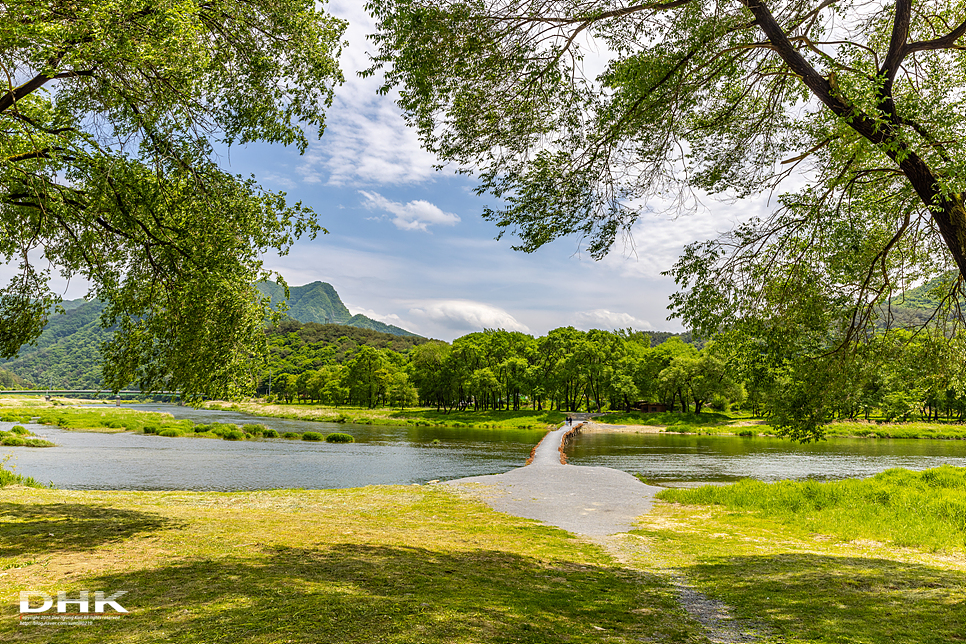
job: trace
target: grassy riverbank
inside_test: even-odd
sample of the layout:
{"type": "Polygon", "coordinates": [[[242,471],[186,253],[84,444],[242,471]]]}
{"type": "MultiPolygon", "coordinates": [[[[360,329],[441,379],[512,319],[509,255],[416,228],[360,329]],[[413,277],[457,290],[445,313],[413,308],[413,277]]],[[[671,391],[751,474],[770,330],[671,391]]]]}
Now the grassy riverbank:
{"type": "MultiPolygon", "coordinates": [[[[597,418],[596,422],[603,424],[660,427],[666,432],[704,434],[708,435],[777,436],[776,430],[769,425],[766,418],[754,417],[743,414],[709,412],[693,413],[664,412],[660,413],[619,412],[606,414],[597,418]]],[[[825,426],[826,436],[836,437],[900,438],[921,439],[946,439],[961,440],[966,439],[966,425],[949,422],[929,422],[913,421],[901,423],[874,421],[834,421],[825,426]]]]}
{"type": "MultiPolygon", "coordinates": [[[[284,490],[244,493],[100,492],[0,488],[0,505],[6,526],[0,534],[0,594],[6,618],[0,621],[0,640],[50,643],[209,642],[388,642],[411,643],[684,642],[708,644],[701,627],[682,610],[672,579],[684,580],[712,599],[728,604],[738,629],[755,628],[760,644],[848,643],[853,644],[935,644],[958,641],[966,626],[966,565],[962,545],[935,552],[873,540],[862,526],[850,537],[814,531],[817,526],[798,521],[799,511],[773,515],[735,505],[659,503],[632,535],[610,543],[621,563],[596,544],[532,522],[491,511],[479,503],[454,496],[439,486],[381,486],[346,490],[284,490]],[[31,626],[16,619],[20,590],[65,591],[73,598],[80,590],[129,591],[118,601],[131,612],[120,620],[95,622],[88,626],[31,626]]],[[[956,480],[956,490],[963,473],[941,471],[922,480],[956,480]]],[[[737,490],[733,499],[748,499],[758,492],[737,490]]]]}
{"type": "Polygon", "coordinates": [[[946,552],[962,551],[966,545],[966,468],[942,466],[924,471],[892,469],[868,478],[821,482],[788,480],[771,483],[748,479],[726,486],[706,486],[694,489],[667,489],[658,494],[660,499],[683,504],[721,506],[732,511],[771,518],[800,530],[828,535],[843,540],[869,539],[899,547],[913,547],[946,552]]]}
{"type": "MultiPolygon", "coordinates": [[[[165,437],[181,437],[238,440],[265,438],[281,438],[278,432],[261,424],[197,423],[190,420],[177,420],[169,413],[139,411],[125,408],[77,408],[58,406],[49,406],[42,408],[7,407],[0,410],[0,420],[19,422],[28,422],[33,419],[42,424],[53,425],[69,431],[78,431],[102,433],[115,433],[128,432],[159,435],[165,437]]],[[[286,433],[284,439],[306,438],[296,433],[286,433]]],[[[0,432],[0,445],[9,445],[4,432],[0,432]]],[[[43,441],[48,446],[54,444],[43,441]]]]}
{"type": "Polygon", "coordinates": [[[788,481],[772,484],[747,481],[733,486],[663,491],[659,498],[678,503],[659,503],[635,533],[641,541],[640,564],[663,567],[685,577],[699,590],[731,607],[734,618],[764,627],[768,635],[761,641],[791,644],[811,642],[945,644],[962,640],[966,629],[966,575],[963,468],[943,467],[919,473],[896,469],[869,479],[825,483],[788,481]]]}
{"type": "Polygon", "coordinates": [[[250,493],[90,492],[7,488],[0,491],[0,504],[7,525],[0,535],[0,591],[5,619],[0,620],[0,640],[57,644],[176,641],[184,643],[241,642],[398,642],[402,643],[605,642],[633,641],[700,642],[697,626],[685,618],[665,580],[621,567],[598,547],[557,530],[490,511],[481,504],[461,499],[432,486],[320,491],[275,491],[250,493]],[[89,626],[27,626],[18,621],[16,599],[20,590],[65,591],[72,597],[82,590],[128,591],[119,602],[132,612],[119,620],[96,622],[89,626]]]}
{"type": "Polygon", "coordinates": [[[445,412],[424,408],[399,410],[386,408],[374,409],[355,407],[334,408],[307,404],[270,404],[258,402],[240,402],[210,401],[203,404],[204,408],[236,411],[259,416],[338,423],[401,426],[464,427],[482,429],[525,429],[544,430],[564,422],[566,414],[562,412],[525,410],[513,411],[453,411],[445,412]]]}

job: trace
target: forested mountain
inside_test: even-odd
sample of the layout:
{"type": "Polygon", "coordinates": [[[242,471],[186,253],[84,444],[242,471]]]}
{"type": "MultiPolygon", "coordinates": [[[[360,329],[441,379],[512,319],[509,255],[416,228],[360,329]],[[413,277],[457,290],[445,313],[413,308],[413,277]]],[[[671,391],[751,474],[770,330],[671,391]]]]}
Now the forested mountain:
{"type": "Polygon", "coordinates": [[[100,388],[102,382],[100,344],[110,338],[111,332],[100,327],[99,318],[106,304],[99,302],[89,302],[79,299],[62,303],[66,313],[51,315],[46,327],[34,345],[24,345],[15,359],[0,363],[7,370],[39,387],[86,389],[100,388]]]}
{"type": "Polygon", "coordinates": [[[366,346],[376,349],[389,351],[403,355],[408,353],[412,348],[430,341],[425,338],[413,335],[404,336],[380,332],[369,329],[344,325],[309,323],[305,324],[292,320],[284,320],[280,325],[267,331],[270,345],[270,360],[258,390],[265,392],[268,388],[268,377],[283,374],[297,375],[331,365],[339,365],[355,354],[359,347],[366,346]]]}
{"type": "Polygon", "coordinates": [[[891,299],[888,309],[882,316],[887,319],[891,316],[890,324],[894,327],[910,327],[921,326],[929,322],[933,318],[945,295],[944,287],[948,286],[948,279],[944,277],[938,277],[918,287],[909,290],[891,299]]]}
{"type": "MultiPolygon", "coordinates": [[[[273,355],[300,353],[296,363],[319,364],[315,357],[320,351],[337,357],[339,362],[346,351],[363,344],[379,347],[410,347],[420,337],[403,329],[376,321],[362,315],[351,315],[335,290],[329,283],[314,282],[308,285],[290,288],[288,318],[279,329],[268,329],[271,343],[287,347],[278,351],[273,350],[273,355]],[[277,338],[294,333],[305,340],[276,342],[277,338]],[[332,344],[331,351],[320,348],[326,343],[332,344]],[[352,338],[347,342],[338,342],[341,337],[352,338]]],[[[52,314],[43,332],[34,345],[24,345],[16,358],[0,363],[12,375],[41,387],[84,389],[96,389],[102,386],[100,345],[111,338],[111,332],[100,327],[99,318],[106,304],[78,299],[62,303],[65,314],[52,314]]],[[[274,306],[285,299],[283,289],[275,283],[261,283],[256,287],[265,295],[271,297],[274,306]]],[[[294,368],[283,360],[278,365],[286,369],[294,368]]]]}
{"type": "Polygon", "coordinates": [[[32,385],[13,373],[4,369],[0,368],[0,390],[23,389],[29,389],[32,385]]]}
{"type": "MultiPolygon", "coordinates": [[[[289,287],[290,296],[287,301],[288,309],[285,314],[292,319],[303,323],[336,324],[362,328],[402,336],[413,336],[417,335],[398,327],[377,321],[360,314],[352,315],[345,306],[335,289],[328,283],[316,281],[303,286],[289,287]]],[[[261,282],[256,285],[263,296],[270,296],[272,308],[276,309],[279,304],[285,301],[283,288],[274,282],[261,282]]]]}

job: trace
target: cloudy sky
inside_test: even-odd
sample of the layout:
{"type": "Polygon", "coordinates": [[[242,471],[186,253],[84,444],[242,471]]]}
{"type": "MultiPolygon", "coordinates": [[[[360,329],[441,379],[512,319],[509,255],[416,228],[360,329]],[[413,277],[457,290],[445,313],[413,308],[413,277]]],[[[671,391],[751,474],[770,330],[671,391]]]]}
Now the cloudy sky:
{"type": "MultiPolygon", "coordinates": [[[[484,205],[499,205],[473,194],[474,182],[449,170],[434,171],[435,158],[421,149],[413,132],[406,128],[392,97],[377,96],[378,78],[362,79],[355,72],[368,66],[366,36],[374,27],[357,0],[334,0],[326,10],[350,22],[342,64],[346,78],[328,115],[325,133],[301,157],[295,149],[263,145],[232,148],[220,161],[227,170],[244,175],[253,174],[267,189],[287,191],[290,199],[312,207],[330,234],[298,243],[286,257],[266,257],[267,266],[282,273],[292,286],[319,280],[331,283],[352,311],[428,336],[447,340],[488,326],[542,334],[555,327],[570,325],[580,328],[680,330],[679,321],[667,321],[667,296],[675,290],[673,282],[659,274],[671,267],[682,247],[693,240],[710,238],[732,227],[737,218],[748,214],[749,205],[709,202],[706,211],[672,220],[658,215],[643,218],[634,231],[633,244],[617,244],[609,257],[597,263],[581,251],[577,238],[559,240],[530,255],[512,251],[512,238],[496,241],[497,228],[480,217],[484,205]]],[[[64,293],[69,297],[83,296],[83,288],[77,283],[64,293]]]]}

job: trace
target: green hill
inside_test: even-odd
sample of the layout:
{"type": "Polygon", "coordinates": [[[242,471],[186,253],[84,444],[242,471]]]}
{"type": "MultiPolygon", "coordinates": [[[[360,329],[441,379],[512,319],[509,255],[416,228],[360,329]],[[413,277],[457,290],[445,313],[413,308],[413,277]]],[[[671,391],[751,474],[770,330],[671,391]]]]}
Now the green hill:
{"type": "MultiPolygon", "coordinates": [[[[111,331],[100,327],[99,318],[106,304],[79,299],[63,302],[65,313],[51,316],[43,332],[33,345],[24,345],[16,358],[0,362],[8,376],[0,378],[0,387],[11,388],[7,383],[27,381],[41,387],[84,389],[97,389],[103,386],[100,346],[111,338],[111,331]]],[[[393,338],[422,338],[403,329],[376,321],[362,315],[353,316],[345,306],[334,288],[328,283],[315,282],[306,285],[290,288],[287,316],[292,319],[284,327],[288,333],[312,322],[306,337],[297,344],[311,344],[317,353],[325,342],[334,343],[333,355],[341,355],[349,345],[368,344],[387,347],[394,344],[393,338]],[[336,341],[344,337],[352,338],[351,343],[336,341]]],[[[271,298],[273,307],[284,301],[284,290],[275,283],[264,282],[257,285],[259,292],[271,298]]]]}
{"type": "MultiPolygon", "coordinates": [[[[288,310],[284,313],[292,319],[302,323],[335,324],[361,328],[401,336],[418,336],[397,326],[385,324],[360,314],[352,315],[345,306],[335,289],[328,283],[316,281],[302,286],[289,287],[290,296],[287,301],[288,310]]],[[[255,286],[262,295],[271,298],[271,306],[276,311],[279,304],[285,301],[283,288],[274,282],[261,282],[255,286]]]]}
{"type": "Polygon", "coordinates": [[[955,273],[938,277],[920,286],[904,292],[891,299],[888,304],[888,313],[883,312],[883,316],[891,313],[891,325],[898,327],[918,327],[927,324],[936,312],[942,301],[948,294],[953,284],[951,280],[955,278],[955,273]]]}
{"type": "MultiPolygon", "coordinates": [[[[327,365],[340,364],[361,345],[367,345],[379,349],[389,349],[398,353],[407,353],[412,347],[430,341],[420,336],[391,334],[360,327],[334,324],[302,323],[289,319],[281,322],[278,326],[267,330],[270,348],[268,371],[273,374],[288,373],[297,375],[309,370],[315,370],[327,365]]],[[[262,389],[267,385],[263,381],[262,389]]]]}
{"type": "Polygon", "coordinates": [[[103,302],[88,302],[80,299],[63,303],[67,313],[51,315],[43,332],[34,344],[21,347],[19,355],[11,360],[0,362],[4,369],[40,387],[89,389],[102,386],[100,344],[110,338],[111,332],[100,327],[99,318],[105,306],[103,302]]]}
{"type": "MultiPolygon", "coordinates": [[[[288,309],[285,314],[294,320],[305,323],[312,322],[323,324],[345,324],[352,316],[333,287],[327,283],[317,281],[306,285],[289,288],[290,296],[287,301],[288,309]]],[[[261,282],[255,286],[262,295],[270,297],[272,310],[277,310],[279,304],[286,301],[284,295],[284,289],[276,283],[270,282],[261,282]]]]}

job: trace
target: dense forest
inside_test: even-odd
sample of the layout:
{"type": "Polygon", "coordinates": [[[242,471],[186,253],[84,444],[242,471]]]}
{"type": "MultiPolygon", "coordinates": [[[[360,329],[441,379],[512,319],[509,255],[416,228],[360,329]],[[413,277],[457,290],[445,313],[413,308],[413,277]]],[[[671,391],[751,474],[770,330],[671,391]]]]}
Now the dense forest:
{"type": "Polygon", "coordinates": [[[835,418],[868,419],[873,416],[890,420],[931,419],[966,419],[966,337],[949,338],[935,332],[890,331],[867,339],[832,379],[818,380],[816,360],[802,360],[747,332],[724,334],[705,344],[688,343],[675,334],[557,328],[540,337],[501,330],[488,330],[463,336],[450,343],[419,339],[406,346],[401,340],[359,343],[347,337],[331,339],[336,330],[304,326],[276,336],[273,349],[278,357],[271,387],[273,397],[334,405],[403,406],[419,403],[442,410],[493,409],[625,410],[643,401],[665,405],[669,411],[724,410],[740,406],[758,415],[771,416],[779,426],[792,423],[791,414],[808,411],[821,423],[835,418]],[[331,335],[324,342],[310,341],[323,331],[331,335]]]}
{"type": "MultiPolygon", "coordinates": [[[[356,337],[332,337],[337,331],[318,325],[291,326],[287,333],[280,329],[273,341],[274,364],[271,385],[272,395],[290,402],[297,399],[335,405],[350,404],[372,407],[381,405],[402,406],[420,403],[442,409],[519,409],[523,407],[563,409],[626,409],[643,399],[659,401],[671,408],[699,410],[708,403],[720,407],[744,400],[744,389],[726,372],[726,362],[670,333],[643,334],[629,329],[615,332],[595,330],[584,332],[571,327],[556,329],[542,337],[501,330],[487,330],[457,338],[452,344],[436,340],[369,336],[363,344],[356,337]]],[[[262,382],[262,393],[269,393],[268,379],[262,382]]]]}
{"type": "MultiPolygon", "coordinates": [[[[78,299],[63,302],[61,306],[66,313],[50,315],[43,332],[33,344],[23,346],[15,358],[0,363],[9,372],[38,386],[68,389],[99,389],[104,387],[101,346],[112,338],[112,331],[100,327],[100,317],[105,307],[103,302],[78,299]]],[[[332,328],[327,332],[309,331],[303,332],[309,344],[324,340],[336,344],[333,355],[338,363],[345,351],[361,344],[371,343],[375,346],[392,346],[401,348],[409,344],[386,344],[384,336],[414,338],[420,337],[401,328],[379,322],[362,315],[352,315],[330,284],[322,282],[290,287],[288,300],[281,286],[270,282],[261,282],[257,286],[260,292],[271,299],[272,308],[277,309],[282,302],[286,304],[285,320],[280,328],[268,330],[269,340],[275,348],[279,336],[288,334],[302,323],[315,323],[314,328],[326,323],[332,328]],[[338,344],[338,339],[344,336],[354,341],[338,344]],[[380,332],[374,337],[370,332],[380,332]]],[[[288,364],[283,358],[291,353],[291,341],[285,341],[272,351],[273,358],[269,366],[274,372],[303,370],[309,365],[320,366],[328,362],[309,355],[298,357],[298,364],[288,364]]]]}
{"type": "Polygon", "coordinates": [[[105,305],[99,302],[86,302],[81,299],[63,303],[66,312],[62,315],[51,315],[44,331],[34,344],[22,347],[18,356],[2,364],[3,368],[23,379],[43,387],[81,389],[97,389],[103,387],[101,344],[111,338],[111,332],[100,326],[100,317],[105,305]]]}
{"type": "Polygon", "coordinates": [[[0,368],[0,390],[6,390],[27,389],[32,388],[32,385],[15,374],[4,369],[0,368]]]}

